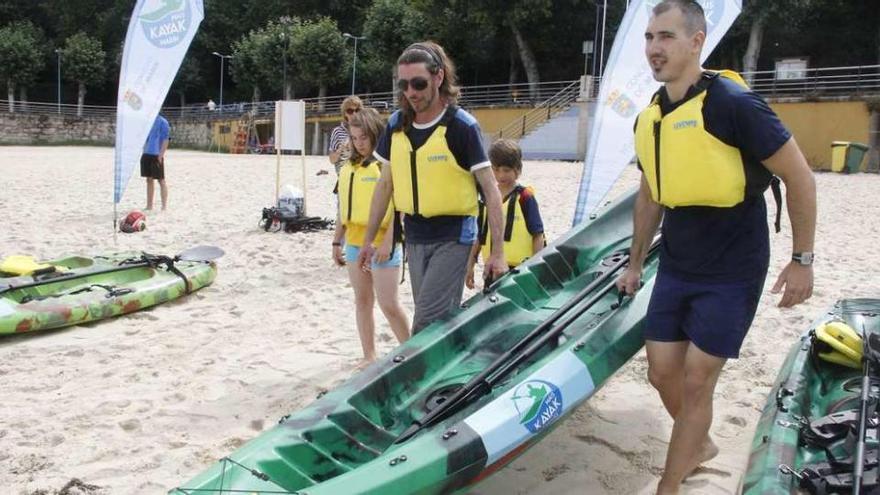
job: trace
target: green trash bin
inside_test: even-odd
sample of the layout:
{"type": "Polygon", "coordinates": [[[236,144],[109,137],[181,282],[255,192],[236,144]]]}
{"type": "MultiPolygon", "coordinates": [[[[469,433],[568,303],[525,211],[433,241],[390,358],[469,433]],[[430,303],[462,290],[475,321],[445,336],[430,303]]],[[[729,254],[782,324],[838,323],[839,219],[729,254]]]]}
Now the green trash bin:
{"type": "Polygon", "coordinates": [[[831,168],[833,172],[856,173],[860,171],[862,161],[870,148],[862,143],[839,141],[832,142],[832,164],[831,168]]]}

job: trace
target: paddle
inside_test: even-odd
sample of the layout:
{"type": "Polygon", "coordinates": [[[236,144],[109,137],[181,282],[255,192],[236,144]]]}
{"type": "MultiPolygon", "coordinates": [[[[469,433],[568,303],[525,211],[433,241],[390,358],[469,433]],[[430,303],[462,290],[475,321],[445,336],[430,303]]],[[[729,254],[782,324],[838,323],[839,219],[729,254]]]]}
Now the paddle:
{"type": "Polygon", "coordinates": [[[197,262],[206,262],[219,258],[225,254],[223,250],[214,246],[197,246],[188,249],[173,257],[143,253],[140,260],[127,263],[123,262],[114,267],[80,272],[63,272],[50,278],[36,279],[31,282],[16,285],[12,284],[0,285],[0,295],[13,290],[33,287],[59,281],[65,281],[88,277],[93,275],[109,273],[147,266],[157,266],[164,263],[170,270],[174,262],[180,261],[197,262]]]}
{"type": "MultiPolygon", "coordinates": [[[[488,392],[510,372],[523,362],[535,354],[538,350],[560,334],[572,323],[593,306],[616,286],[613,280],[581,305],[584,299],[609,281],[622,268],[629,262],[630,257],[627,253],[567,302],[508,351],[500,356],[483,371],[464,385],[439,406],[429,412],[419,420],[413,420],[412,424],[395,440],[395,444],[402,443],[416,435],[421,430],[436,423],[474,399],[488,392]],[[566,315],[574,309],[572,314],[566,315]]],[[[659,247],[659,235],[650,246],[649,255],[659,247]]]]}
{"type": "Polygon", "coordinates": [[[868,334],[863,325],[862,331],[863,335],[863,372],[860,399],[859,424],[857,435],[857,441],[853,472],[853,494],[857,495],[861,493],[864,471],[865,447],[865,441],[868,419],[868,407],[870,395],[871,364],[880,362],[880,335],[872,333],[868,334]]]}

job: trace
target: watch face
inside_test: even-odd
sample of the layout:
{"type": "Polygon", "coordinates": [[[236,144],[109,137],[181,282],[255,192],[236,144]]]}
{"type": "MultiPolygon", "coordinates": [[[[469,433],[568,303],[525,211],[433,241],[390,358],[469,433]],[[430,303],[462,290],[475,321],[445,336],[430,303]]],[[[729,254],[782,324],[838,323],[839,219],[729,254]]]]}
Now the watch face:
{"type": "Polygon", "coordinates": [[[813,261],[814,256],[812,252],[805,252],[803,253],[797,253],[792,257],[794,261],[798,262],[799,264],[806,265],[811,265],[813,261]]]}

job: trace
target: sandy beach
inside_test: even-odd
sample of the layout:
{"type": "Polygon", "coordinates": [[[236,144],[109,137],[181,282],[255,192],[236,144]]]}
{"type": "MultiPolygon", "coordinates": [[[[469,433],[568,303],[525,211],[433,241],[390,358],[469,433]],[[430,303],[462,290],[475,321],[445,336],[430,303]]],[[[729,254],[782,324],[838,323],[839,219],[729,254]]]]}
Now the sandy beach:
{"type": "MultiPolygon", "coordinates": [[[[303,234],[265,233],[256,226],[262,209],[275,200],[275,156],[212,154],[171,149],[165,162],[171,198],[168,212],[148,212],[146,232],[119,236],[114,244],[112,219],[113,149],[85,147],[0,147],[0,172],[4,177],[0,201],[0,255],[29,254],[41,258],[131,250],[170,255],[201,243],[225,249],[215,284],[186,298],[120,318],[48,332],[0,338],[0,486],[3,494],[55,493],[74,478],[99,488],[70,493],[163,494],[276,423],[277,419],[308,404],[318,393],[351,376],[361,351],[355,327],[353,297],[345,272],[331,264],[331,231],[303,234]]],[[[784,215],[783,232],[772,236],[772,266],[758,314],[738,360],[728,363],[717,387],[713,433],[722,453],[687,481],[686,493],[736,494],[745,467],[754,428],[778,369],[794,340],[820,312],[842,297],[880,297],[880,216],[877,204],[880,176],[818,173],[819,213],[815,293],[811,301],[790,310],[776,308],[779,297],[768,292],[791,252],[791,231],[784,215]]],[[[586,404],[542,442],[474,490],[473,494],[631,494],[652,488],[662,470],[671,424],[655,391],[647,384],[645,353],[640,353],[586,404]]],[[[552,240],[569,229],[581,173],[580,163],[526,162],[523,182],[535,186],[548,236],[552,240]]],[[[334,217],[333,170],[325,157],[307,157],[308,214],[334,217]]],[[[120,214],[145,205],[144,181],[135,175],[120,206],[120,214]]],[[[301,185],[300,158],[283,157],[282,184],[301,185]]],[[[393,349],[394,338],[377,308],[379,353],[393,349]]],[[[613,196],[637,184],[638,172],[630,168],[615,187],[613,196]]],[[[408,282],[400,292],[405,308],[413,312],[408,282]]]]}

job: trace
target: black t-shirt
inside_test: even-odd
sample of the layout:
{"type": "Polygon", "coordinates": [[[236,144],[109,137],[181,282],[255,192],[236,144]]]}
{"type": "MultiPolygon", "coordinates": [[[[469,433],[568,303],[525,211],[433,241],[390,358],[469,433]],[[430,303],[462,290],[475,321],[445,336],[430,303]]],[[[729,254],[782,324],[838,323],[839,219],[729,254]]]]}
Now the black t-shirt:
{"type": "MultiPolygon", "coordinates": [[[[664,208],[660,269],[688,280],[735,281],[765,277],[769,262],[769,232],[767,222],[767,208],[763,195],[753,194],[736,206],[728,208],[697,206],[664,208]]],[[[709,86],[702,111],[706,130],[727,145],[739,148],[748,173],[765,173],[761,161],[773,156],[792,136],[762,97],[719,75],[709,86]]],[[[700,92],[693,86],[684,99],[674,104],[670,102],[664,86],[660,91],[661,112],[664,116],[700,92]]]]}
{"type": "MultiPolygon", "coordinates": [[[[476,217],[464,216],[439,216],[428,218],[405,214],[404,227],[407,243],[428,243],[454,241],[464,244],[471,244],[475,241],[477,232],[476,217]]],[[[459,108],[447,125],[445,137],[450,150],[460,167],[472,173],[490,165],[483,146],[481,131],[478,123],[472,115],[459,108]]],[[[391,135],[399,127],[400,111],[393,113],[373,155],[384,164],[390,163],[391,135]]],[[[445,114],[445,111],[434,121],[424,125],[414,124],[405,132],[415,150],[422,146],[439,125],[445,114]]]]}

